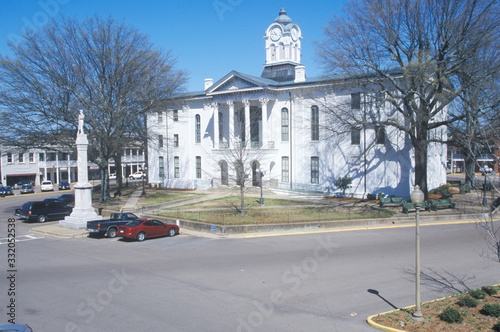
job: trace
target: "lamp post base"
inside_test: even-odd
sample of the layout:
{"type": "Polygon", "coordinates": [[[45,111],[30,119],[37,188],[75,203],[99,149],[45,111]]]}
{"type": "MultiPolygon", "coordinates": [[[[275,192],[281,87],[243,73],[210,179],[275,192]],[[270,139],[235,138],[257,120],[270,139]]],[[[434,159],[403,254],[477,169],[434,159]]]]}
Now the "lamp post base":
{"type": "Polygon", "coordinates": [[[412,320],[415,321],[419,322],[424,321],[424,318],[421,312],[419,311],[415,311],[417,312],[414,312],[412,316],[412,320]]]}

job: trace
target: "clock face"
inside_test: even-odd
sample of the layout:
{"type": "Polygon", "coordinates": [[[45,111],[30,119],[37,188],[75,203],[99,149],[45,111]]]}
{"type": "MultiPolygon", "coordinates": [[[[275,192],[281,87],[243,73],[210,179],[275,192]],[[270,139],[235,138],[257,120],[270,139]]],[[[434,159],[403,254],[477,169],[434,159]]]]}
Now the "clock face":
{"type": "Polygon", "coordinates": [[[291,36],[294,41],[296,41],[298,38],[298,34],[299,36],[298,30],[294,27],[291,31],[291,36]]]}
{"type": "Polygon", "coordinates": [[[281,29],[280,29],[277,27],[276,27],[271,30],[270,35],[271,40],[276,41],[280,39],[281,37],[281,29]]]}

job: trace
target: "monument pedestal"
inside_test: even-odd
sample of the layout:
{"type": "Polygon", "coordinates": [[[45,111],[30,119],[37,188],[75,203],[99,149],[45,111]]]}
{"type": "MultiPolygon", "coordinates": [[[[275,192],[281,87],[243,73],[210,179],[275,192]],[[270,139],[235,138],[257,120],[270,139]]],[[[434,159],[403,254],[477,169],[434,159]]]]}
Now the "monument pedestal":
{"type": "Polygon", "coordinates": [[[88,220],[89,221],[102,219],[102,216],[98,215],[95,211],[91,204],[92,187],[90,183],[80,184],[82,183],[77,183],[74,188],[75,190],[75,206],[70,216],[68,216],[63,220],[59,221],[59,225],[75,229],[86,228],[88,220]]]}

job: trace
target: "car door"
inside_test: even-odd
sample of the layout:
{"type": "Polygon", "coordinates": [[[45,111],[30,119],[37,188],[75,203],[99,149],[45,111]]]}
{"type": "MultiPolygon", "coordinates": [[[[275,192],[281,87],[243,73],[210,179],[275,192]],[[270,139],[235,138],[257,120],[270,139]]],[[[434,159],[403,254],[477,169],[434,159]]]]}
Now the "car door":
{"type": "Polygon", "coordinates": [[[152,224],[152,228],[153,227],[155,232],[155,236],[167,235],[168,230],[167,229],[165,226],[165,224],[157,220],[151,220],[152,224]]]}
{"type": "Polygon", "coordinates": [[[148,220],[143,223],[143,231],[145,231],[147,237],[152,237],[156,236],[156,233],[155,233],[157,230],[154,226],[151,220],[148,220]]]}
{"type": "Polygon", "coordinates": [[[46,204],[46,215],[47,219],[57,219],[59,218],[59,214],[57,210],[57,207],[55,202],[50,202],[46,204]]]}

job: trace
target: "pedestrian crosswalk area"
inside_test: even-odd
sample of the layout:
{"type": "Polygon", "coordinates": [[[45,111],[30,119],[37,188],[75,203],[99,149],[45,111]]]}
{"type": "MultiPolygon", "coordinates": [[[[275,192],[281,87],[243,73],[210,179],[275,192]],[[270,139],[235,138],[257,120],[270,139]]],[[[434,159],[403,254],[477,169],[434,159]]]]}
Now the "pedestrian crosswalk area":
{"type": "MultiPolygon", "coordinates": [[[[27,241],[36,240],[44,238],[44,236],[40,235],[32,234],[28,234],[26,235],[17,235],[15,238],[15,242],[20,242],[27,241]]],[[[9,243],[9,238],[5,237],[6,238],[0,238],[0,245],[3,245],[9,243]]]]}

